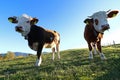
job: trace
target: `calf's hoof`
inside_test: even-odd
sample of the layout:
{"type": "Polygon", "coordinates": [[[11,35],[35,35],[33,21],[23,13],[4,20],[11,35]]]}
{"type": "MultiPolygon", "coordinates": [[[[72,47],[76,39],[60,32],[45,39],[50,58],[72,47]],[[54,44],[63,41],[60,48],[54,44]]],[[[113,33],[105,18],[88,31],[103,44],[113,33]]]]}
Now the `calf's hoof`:
{"type": "Polygon", "coordinates": [[[41,60],[37,60],[35,64],[35,66],[40,66],[41,62],[41,60]]]}
{"type": "Polygon", "coordinates": [[[88,59],[92,60],[93,58],[94,57],[90,57],[89,55],[88,59]]]}

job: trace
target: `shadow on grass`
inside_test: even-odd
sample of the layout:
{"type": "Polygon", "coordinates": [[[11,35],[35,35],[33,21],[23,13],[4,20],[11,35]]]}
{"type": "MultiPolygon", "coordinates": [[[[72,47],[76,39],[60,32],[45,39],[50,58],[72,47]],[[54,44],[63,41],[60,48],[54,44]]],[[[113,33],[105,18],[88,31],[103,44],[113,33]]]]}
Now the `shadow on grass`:
{"type": "MultiPolygon", "coordinates": [[[[21,61],[16,63],[7,65],[8,66],[10,67],[4,68],[2,68],[4,69],[0,71],[0,76],[1,79],[0,80],[4,79],[5,78],[7,77],[5,76],[11,76],[12,78],[12,75],[18,75],[18,74],[22,75],[23,74],[28,75],[28,76],[33,74],[38,75],[38,73],[42,72],[46,72],[49,73],[53,71],[55,67],[54,65],[56,62],[52,62],[52,59],[51,61],[48,61],[51,62],[51,63],[52,64],[48,63],[48,66],[47,63],[43,64],[43,61],[41,65],[41,66],[36,67],[35,65],[35,61],[29,61],[31,62],[27,61],[29,62],[24,62],[22,63],[21,61]],[[1,76],[2,74],[3,76],[2,78],[1,76]]],[[[19,60],[21,60],[20,58],[19,60]]],[[[56,61],[58,62],[60,61],[56,61]]],[[[24,78],[24,75],[23,76],[24,78]]]]}
{"type": "Polygon", "coordinates": [[[120,80],[120,58],[116,59],[111,59],[107,60],[108,64],[104,67],[107,67],[107,72],[101,76],[95,78],[94,80],[120,80]]]}
{"type": "Polygon", "coordinates": [[[6,75],[10,74],[14,74],[20,71],[25,71],[25,70],[34,68],[34,66],[28,66],[34,63],[30,62],[28,63],[23,63],[13,64],[9,65],[9,67],[3,70],[2,73],[6,75]],[[25,68],[25,65],[29,65],[27,66],[25,68]]]}

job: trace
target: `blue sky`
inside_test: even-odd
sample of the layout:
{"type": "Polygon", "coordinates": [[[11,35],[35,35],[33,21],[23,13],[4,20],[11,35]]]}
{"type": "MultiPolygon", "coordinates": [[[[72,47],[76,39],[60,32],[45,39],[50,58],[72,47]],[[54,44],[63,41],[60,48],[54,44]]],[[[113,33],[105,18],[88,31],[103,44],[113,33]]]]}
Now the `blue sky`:
{"type": "MultiPolygon", "coordinates": [[[[40,21],[36,24],[43,27],[47,29],[50,29],[55,30],[59,32],[61,36],[61,40],[60,49],[63,50],[70,49],[87,47],[87,44],[85,40],[84,39],[83,34],[85,25],[83,22],[87,17],[88,16],[92,15],[94,12],[101,11],[106,11],[110,9],[113,10],[120,10],[120,7],[119,0],[109,0],[111,1],[103,0],[60,0],[17,0],[12,1],[8,0],[2,0],[0,3],[0,13],[1,11],[0,20],[0,37],[1,35],[0,42],[0,53],[3,52],[11,51],[16,52],[23,52],[36,53],[28,47],[27,42],[19,33],[15,32],[15,29],[14,29],[16,25],[8,22],[7,18],[11,16],[19,16],[25,13],[33,17],[37,17],[39,20],[40,21]]],[[[119,38],[120,32],[119,34],[120,28],[120,12],[117,16],[112,19],[108,19],[108,23],[110,24],[111,28],[110,30],[105,32],[102,42],[103,45],[106,44],[112,43],[113,40],[117,42],[115,43],[120,43],[120,36],[119,38]]],[[[49,49],[43,49],[43,51],[52,51],[49,49]]]]}

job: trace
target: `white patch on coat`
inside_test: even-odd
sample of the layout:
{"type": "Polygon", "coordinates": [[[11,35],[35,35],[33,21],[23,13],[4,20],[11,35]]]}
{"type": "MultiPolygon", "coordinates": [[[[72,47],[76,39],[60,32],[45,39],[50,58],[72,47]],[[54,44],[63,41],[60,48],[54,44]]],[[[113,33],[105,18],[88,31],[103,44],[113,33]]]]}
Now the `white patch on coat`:
{"type": "Polygon", "coordinates": [[[103,53],[100,53],[101,60],[106,60],[107,59],[103,53]]]}
{"type": "MultiPolygon", "coordinates": [[[[52,48],[56,46],[55,42],[54,41],[51,43],[46,43],[44,44],[44,48],[52,48]]],[[[36,51],[38,50],[38,47],[39,43],[38,42],[34,42],[32,46],[30,46],[30,48],[36,51]]]]}
{"type": "Polygon", "coordinates": [[[91,42],[91,45],[94,50],[94,54],[97,54],[97,49],[96,51],[97,45],[95,43],[91,42]],[[94,45],[94,46],[93,47],[93,45],[94,45]]]}
{"type": "Polygon", "coordinates": [[[89,53],[89,59],[93,59],[93,54],[91,50],[89,53]]]}
{"type": "Polygon", "coordinates": [[[32,21],[32,17],[29,16],[25,14],[21,15],[23,16],[17,17],[18,23],[17,22],[17,27],[22,27],[22,31],[24,32],[21,32],[22,36],[26,36],[30,31],[30,26],[31,28],[30,21],[31,19],[32,21]]]}
{"type": "Polygon", "coordinates": [[[39,43],[38,42],[34,42],[32,46],[30,46],[31,49],[37,51],[38,49],[38,45],[39,43]]]}
{"type": "Polygon", "coordinates": [[[98,25],[95,24],[95,21],[94,23],[94,27],[96,31],[103,33],[102,29],[102,25],[108,25],[107,16],[106,12],[104,11],[100,11],[95,13],[91,16],[88,17],[93,18],[93,20],[97,19],[98,21],[98,25]]]}
{"type": "Polygon", "coordinates": [[[40,59],[37,59],[35,66],[40,66],[41,62],[42,62],[42,58],[40,56],[40,59]]]}
{"type": "Polygon", "coordinates": [[[56,46],[56,45],[54,41],[51,43],[46,43],[44,44],[44,48],[52,48],[56,46]]]}

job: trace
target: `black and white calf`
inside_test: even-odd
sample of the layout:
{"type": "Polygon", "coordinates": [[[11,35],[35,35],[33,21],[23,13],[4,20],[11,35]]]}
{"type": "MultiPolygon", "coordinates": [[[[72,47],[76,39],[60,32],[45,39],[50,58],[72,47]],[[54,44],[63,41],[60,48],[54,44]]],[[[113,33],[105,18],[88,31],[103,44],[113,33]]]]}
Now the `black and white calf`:
{"type": "Polygon", "coordinates": [[[37,51],[37,60],[35,65],[38,66],[40,66],[42,60],[41,55],[42,50],[44,47],[47,48],[52,48],[53,55],[52,59],[54,60],[55,48],[58,54],[58,58],[60,59],[59,47],[60,41],[60,37],[59,33],[58,33],[55,31],[51,30],[47,30],[39,26],[35,25],[38,21],[38,19],[34,18],[31,17],[25,14],[22,14],[24,15],[18,17],[14,16],[15,17],[9,17],[8,20],[12,23],[16,23],[17,25],[15,28],[16,31],[22,34],[23,37],[27,40],[28,40],[28,44],[30,48],[36,51],[37,51]]]}

